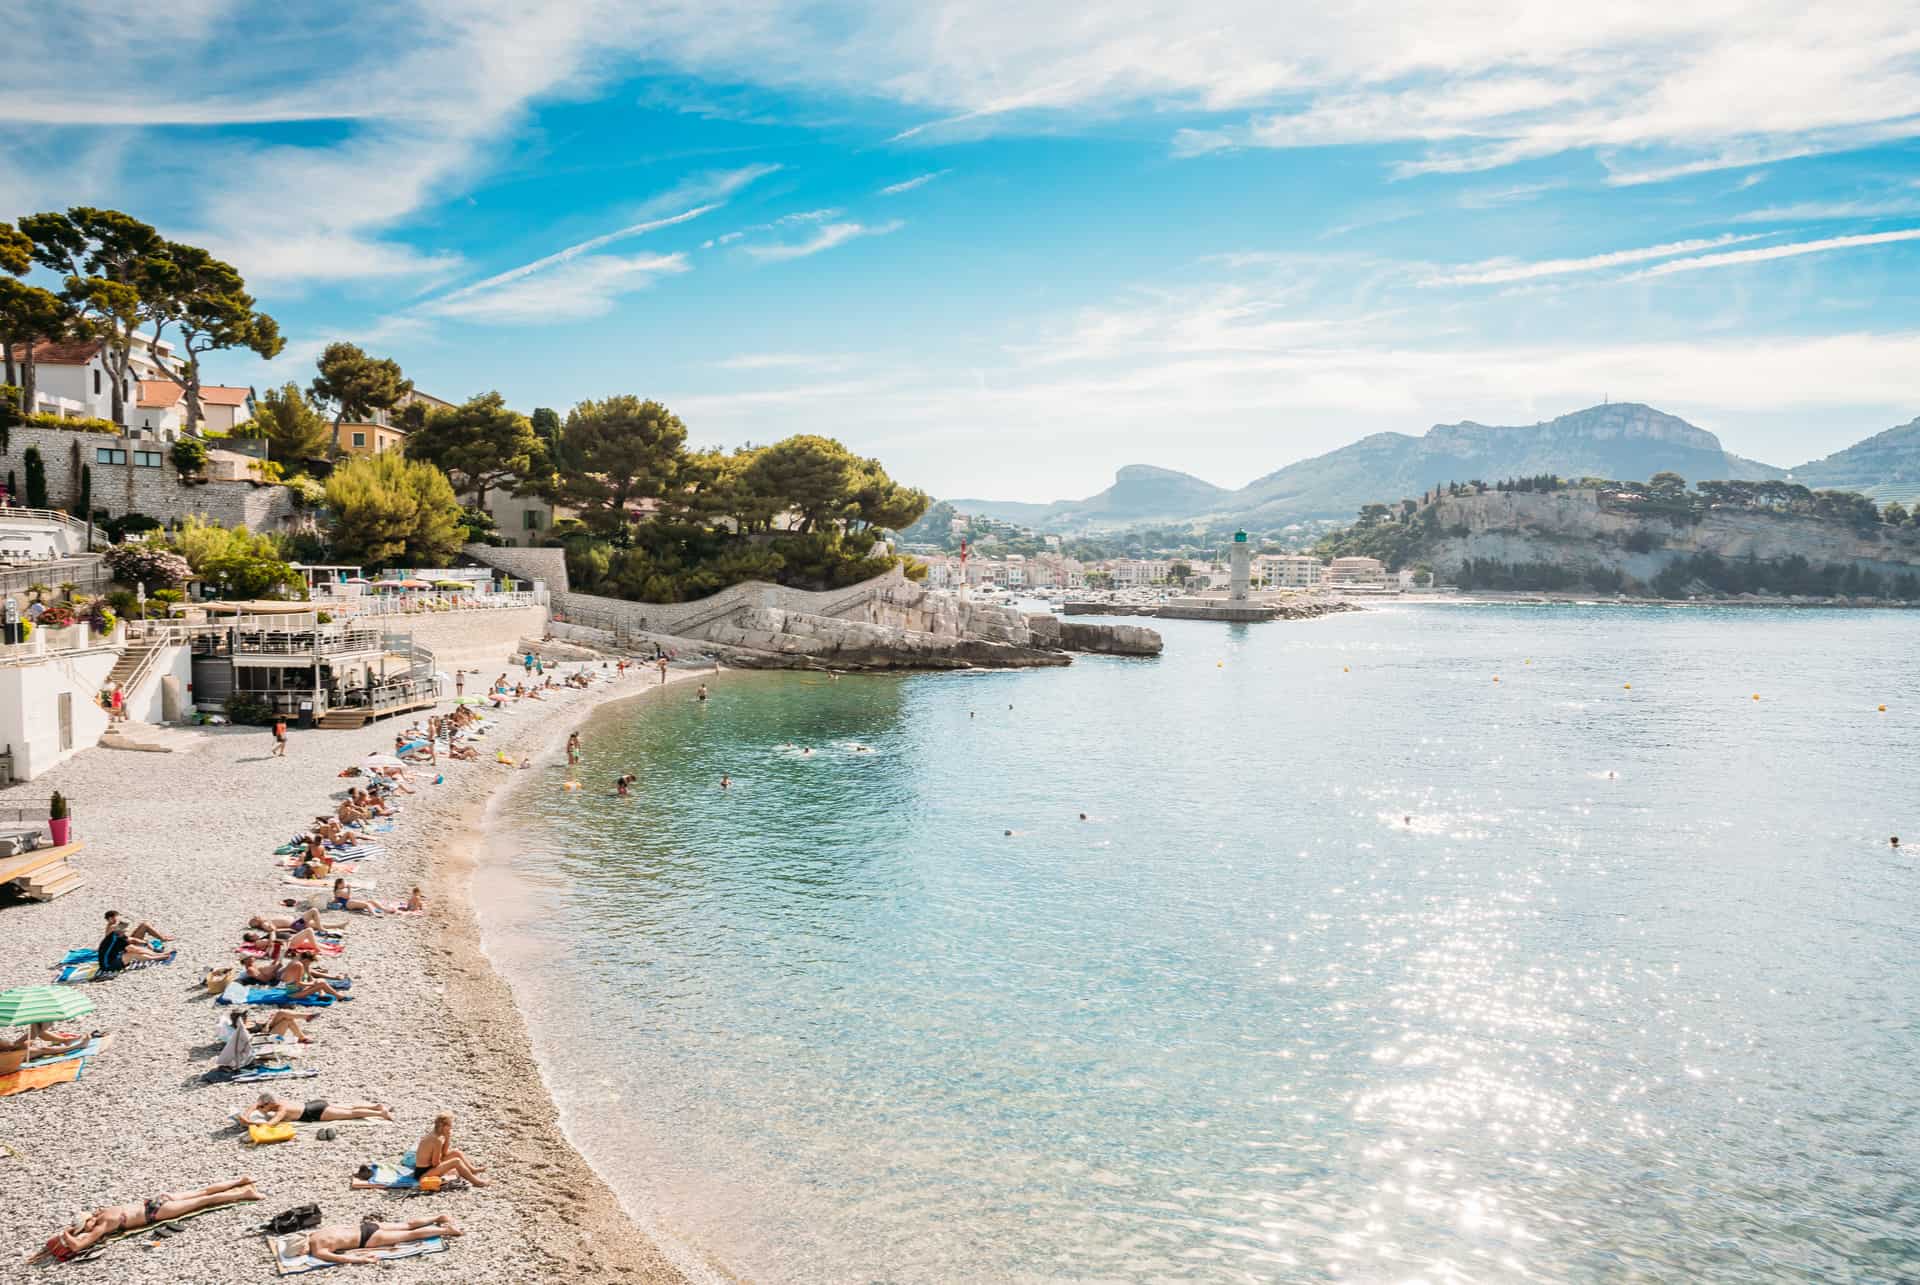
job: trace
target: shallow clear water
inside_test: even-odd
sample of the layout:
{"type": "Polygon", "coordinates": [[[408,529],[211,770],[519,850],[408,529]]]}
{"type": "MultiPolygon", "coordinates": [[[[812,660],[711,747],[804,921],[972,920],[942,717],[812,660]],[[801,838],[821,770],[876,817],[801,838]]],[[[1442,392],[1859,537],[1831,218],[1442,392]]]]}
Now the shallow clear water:
{"type": "Polygon", "coordinates": [[[1920,823],[1920,614],[1434,606],[1242,628],[1168,621],[1159,661],[1085,659],[1061,671],[872,679],[723,674],[704,708],[683,685],[598,720],[586,733],[585,791],[562,794],[556,767],[522,790],[489,879],[489,945],[514,981],[573,1133],[622,1194],[734,1272],[760,1280],[1898,1280],[1920,1275],[1920,972],[1915,963],[1920,854],[1891,852],[1886,837],[1920,823]],[[639,773],[637,798],[610,797],[613,775],[639,773]]]}

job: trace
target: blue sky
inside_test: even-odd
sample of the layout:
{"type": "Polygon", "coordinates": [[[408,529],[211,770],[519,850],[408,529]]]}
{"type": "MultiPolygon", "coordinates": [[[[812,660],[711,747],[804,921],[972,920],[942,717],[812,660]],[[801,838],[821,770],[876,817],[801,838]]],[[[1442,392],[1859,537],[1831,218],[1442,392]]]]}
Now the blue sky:
{"type": "Polygon", "coordinates": [[[222,253],[241,269],[291,341],[280,360],[221,359],[211,373],[235,383],[306,382],[317,350],[339,337],[398,358],[423,389],[454,400],[495,387],[524,409],[629,391],[667,401],[704,445],[828,432],[934,493],[1041,499],[1091,494],[1123,463],[1160,463],[1230,486],[1378,430],[1420,432],[1434,422],[1529,423],[1609,398],[1650,402],[1719,433],[1730,450],[1790,466],[1920,414],[1920,32],[1905,6],[1868,0],[1819,12],[1789,3],[1610,4],[1602,14],[1506,0],[1447,5],[1128,0],[1092,7],[972,0],[917,3],[427,0],[297,6],[181,0],[156,33],[150,8],[122,0],[77,0],[24,30],[0,93],[0,218],[77,203],[111,204],[222,253]]]}

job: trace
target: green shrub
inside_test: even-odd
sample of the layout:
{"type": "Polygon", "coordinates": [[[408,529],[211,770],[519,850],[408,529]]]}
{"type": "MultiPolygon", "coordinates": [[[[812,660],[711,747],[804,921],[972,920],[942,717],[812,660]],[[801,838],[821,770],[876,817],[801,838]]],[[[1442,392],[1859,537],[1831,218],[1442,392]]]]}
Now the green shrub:
{"type": "Polygon", "coordinates": [[[233,724],[266,725],[274,722],[274,711],[264,699],[250,693],[236,692],[229,696],[224,707],[224,711],[233,724]]]}
{"type": "Polygon", "coordinates": [[[37,412],[27,416],[25,421],[28,426],[78,432],[117,435],[119,428],[109,420],[89,417],[67,418],[51,413],[37,412]]]}
{"type": "Polygon", "coordinates": [[[197,474],[204,468],[208,453],[205,443],[197,438],[183,436],[174,443],[171,452],[171,460],[177,470],[184,475],[197,474]]]}

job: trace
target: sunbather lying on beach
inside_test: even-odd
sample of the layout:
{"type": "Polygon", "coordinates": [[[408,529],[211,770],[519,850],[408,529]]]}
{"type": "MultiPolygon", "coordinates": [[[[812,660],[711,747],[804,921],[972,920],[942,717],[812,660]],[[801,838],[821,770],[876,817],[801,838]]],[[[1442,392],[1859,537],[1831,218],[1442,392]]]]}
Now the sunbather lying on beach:
{"type": "Polygon", "coordinates": [[[46,1253],[62,1261],[84,1252],[109,1236],[125,1231],[137,1230],[206,1209],[261,1199],[250,1176],[192,1191],[162,1192],[141,1202],[103,1207],[59,1232],[46,1243],[46,1253]]]}
{"type": "Polygon", "coordinates": [[[313,1039],[308,1035],[302,1022],[291,1013],[276,1009],[266,1009],[262,1018],[252,1009],[241,1008],[223,1011],[220,1021],[220,1029],[223,1042],[234,1025],[242,1025],[252,1034],[275,1038],[290,1038],[300,1043],[312,1043],[313,1039]]]}
{"type": "Polygon", "coordinates": [[[382,1259],[371,1251],[439,1237],[457,1237],[465,1233],[449,1216],[443,1215],[436,1218],[399,1222],[384,1222],[373,1219],[363,1219],[358,1226],[341,1224],[318,1227],[304,1234],[304,1254],[328,1263],[347,1265],[378,1264],[382,1259]]]}
{"type": "Polygon", "coordinates": [[[10,1041],[0,1040],[0,1052],[26,1052],[31,1059],[68,1052],[81,1047],[105,1032],[77,1033],[55,1032],[50,1022],[29,1024],[26,1035],[10,1041]]]}
{"type": "Polygon", "coordinates": [[[364,899],[353,896],[344,878],[337,878],[333,883],[332,897],[328,905],[328,909],[358,913],[389,913],[391,908],[371,898],[364,899]]]}
{"type": "Polygon", "coordinates": [[[323,1100],[311,1100],[303,1103],[284,1100],[270,1093],[262,1093],[252,1110],[241,1113],[246,1123],[268,1125],[291,1121],[314,1123],[369,1119],[394,1120],[391,1110],[383,1105],[374,1103],[333,1103],[323,1100]]]}
{"type": "Polygon", "coordinates": [[[281,964],[263,960],[249,962],[245,968],[246,979],[257,985],[283,988],[294,999],[303,999],[319,996],[338,999],[343,993],[337,989],[326,979],[314,975],[307,964],[296,957],[281,964]]]}
{"type": "Polygon", "coordinates": [[[448,752],[451,758],[462,761],[475,761],[480,757],[478,751],[471,746],[461,745],[453,745],[448,752]]]}
{"type": "Polygon", "coordinates": [[[489,1186],[488,1180],[480,1176],[487,1167],[471,1161],[463,1153],[452,1146],[451,1133],[454,1117],[450,1112],[436,1115],[428,1132],[420,1139],[413,1153],[413,1171],[416,1178],[434,1178],[458,1177],[478,1187],[489,1186]]]}

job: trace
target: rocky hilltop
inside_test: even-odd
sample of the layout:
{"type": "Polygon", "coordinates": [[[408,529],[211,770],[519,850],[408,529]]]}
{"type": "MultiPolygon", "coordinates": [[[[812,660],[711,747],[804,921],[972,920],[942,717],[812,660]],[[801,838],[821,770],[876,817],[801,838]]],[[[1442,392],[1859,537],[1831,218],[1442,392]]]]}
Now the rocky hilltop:
{"type": "Polygon", "coordinates": [[[1912,501],[1920,497],[1920,416],[1908,423],[1884,431],[1841,451],[1792,470],[1792,480],[1811,487],[1858,491],[1878,500],[1912,501]]]}
{"type": "MultiPolygon", "coordinates": [[[[1711,506],[1685,517],[1617,502],[1590,488],[1541,493],[1499,492],[1440,497],[1421,524],[1433,534],[1408,550],[1407,561],[1427,561],[1441,579],[1459,582],[1478,564],[1484,577],[1488,563],[1509,569],[1518,588],[1613,587],[1632,592],[1665,583],[1674,586],[1718,561],[1751,592],[1763,587],[1777,593],[1853,592],[1838,585],[1860,585],[1862,575],[1887,588],[1920,572],[1920,528],[1909,524],[1868,526],[1858,522],[1728,506],[1711,506]],[[1568,583],[1552,583],[1558,571],[1568,583]],[[1835,574],[1851,571],[1851,581],[1835,574]]],[[[1707,588],[1725,588],[1708,574],[1707,588]]]]}

